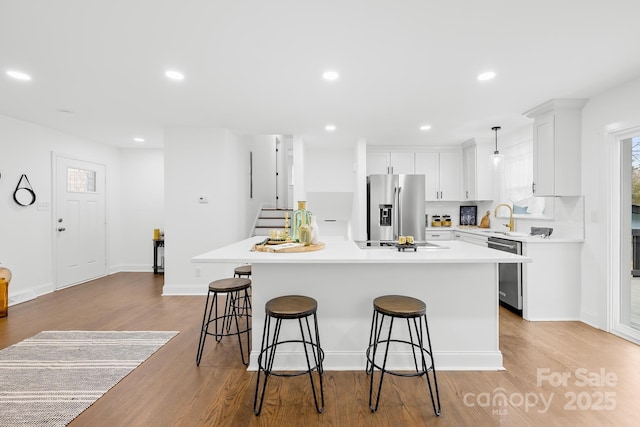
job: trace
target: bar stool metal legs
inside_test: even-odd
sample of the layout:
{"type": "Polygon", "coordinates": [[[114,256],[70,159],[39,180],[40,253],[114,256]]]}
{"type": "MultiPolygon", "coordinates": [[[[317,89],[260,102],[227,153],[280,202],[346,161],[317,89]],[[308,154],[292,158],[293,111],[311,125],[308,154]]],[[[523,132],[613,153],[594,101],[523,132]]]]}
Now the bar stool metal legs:
{"type": "Polygon", "coordinates": [[[218,280],[210,283],[205,306],[199,341],[196,363],[200,364],[207,335],[214,336],[218,343],[226,336],[237,336],[243,365],[248,365],[249,361],[251,327],[250,322],[251,314],[246,308],[250,306],[250,296],[248,292],[252,282],[248,279],[236,278],[218,280]],[[223,311],[220,315],[218,296],[221,292],[226,294],[223,311]],[[246,335],[245,346],[242,344],[242,334],[246,335]],[[241,307],[245,307],[244,312],[241,307]]]}
{"type": "Polygon", "coordinates": [[[261,349],[258,359],[258,370],[254,400],[254,415],[259,415],[263,405],[266,388],[270,376],[292,377],[308,374],[317,412],[321,414],[324,410],[323,375],[323,367],[324,353],[321,347],[316,313],[317,304],[314,299],[302,296],[285,296],[272,299],[266,304],[264,325],[261,349]],[[298,343],[303,345],[307,370],[291,372],[287,371],[274,371],[274,363],[276,356],[276,349],[281,344],[298,343]],[[288,319],[298,320],[300,339],[294,339],[280,340],[282,321],[288,319]],[[313,374],[314,370],[318,373],[319,383],[319,390],[317,390],[313,374]],[[313,331],[310,324],[309,317],[313,317],[313,331]]]}
{"type": "MultiPolygon", "coordinates": [[[[234,269],[234,277],[240,278],[245,277],[250,280],[252,273],[252,266],[253,265],[249,264],[239,266],[234,269]]],[[[243,303],[241,307],[238,307],[242,316],[244,314],[249,314],[251,310],[251,298],[243,299],[243,303]]]]}
{"type": "Polygon", "coordinates": [[[369,407],[372,412],[376,412],[378,408],[383,381],[385,374],[408,377],[425,376],[435,414],[439,417],[441,409],[437,379],[426,314],[426,305],[421,301],[410,297],[391,295],[374,299],[374,309],[371,327],[369,345],[366,352],[367,361],[366,366],[366,373],[370,375],[369,400],[369,407]],[[387,364],[389,356],[389,348],[392,344],[397,347],[403,347],[410,346],[415,372],[401,372],[388,369],[387,364]],[[392,335],[394,319],[406,319],[408,335],[408,340],[396,338],[392,335]],[[377,369],[380,373],[377,389],[374,393],[375,373],[377,369]],[[388,326],[388,332],[383,334],[383,325],[388,326]],[[379,347],[384,347],[384,354],[379,353],[383,350],[379,347]]]}

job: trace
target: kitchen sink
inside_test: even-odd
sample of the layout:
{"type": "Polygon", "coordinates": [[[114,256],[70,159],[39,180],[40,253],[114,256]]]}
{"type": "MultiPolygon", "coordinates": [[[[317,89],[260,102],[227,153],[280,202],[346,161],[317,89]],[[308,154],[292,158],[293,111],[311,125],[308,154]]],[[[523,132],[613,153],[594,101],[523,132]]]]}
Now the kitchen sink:
{"type": "Polygon", "coordinates": [[[481,233],[493,234],[497,234],[515,237],[522,237],[529,236],[529,234],[528,233],[520,232],[503,231],[485,230],[480,230],[481,233]]]}

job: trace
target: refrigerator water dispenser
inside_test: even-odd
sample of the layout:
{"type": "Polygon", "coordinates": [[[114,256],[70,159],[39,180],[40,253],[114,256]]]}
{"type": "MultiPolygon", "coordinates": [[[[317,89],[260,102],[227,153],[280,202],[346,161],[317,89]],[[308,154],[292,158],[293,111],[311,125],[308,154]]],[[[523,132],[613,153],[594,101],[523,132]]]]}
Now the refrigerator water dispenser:
{"type": "Polygon", "coordinates": [[[391,226],[392,224],[392,205],[388,204],[381,204],[380,206],[379,204],[380,214],[380,226],[391,226]]]}

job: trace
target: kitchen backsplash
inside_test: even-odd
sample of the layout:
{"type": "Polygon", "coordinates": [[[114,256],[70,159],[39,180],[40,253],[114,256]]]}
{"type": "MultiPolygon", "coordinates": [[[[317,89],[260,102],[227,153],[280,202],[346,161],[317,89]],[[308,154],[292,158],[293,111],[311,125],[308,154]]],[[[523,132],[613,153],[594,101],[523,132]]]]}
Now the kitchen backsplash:
{"type": "MultiPolygon", "coordinates": [[[[538,219],[515,216],[516,231],[529,233],[531,227],[554,227],[552,237],[573,238],[584,238],[584,196],[575,197],[555,197],[552,202],[547,204],[547,208],[552,210],[552,218],[538,219]]],[[[506,218],[495,218],[494,214],[495,206],[501,202],[489,201],[479,201],[466,203],[454,202],[425,202],[425,212],[428,217],[427,227],[431,227],[431,221],[434,215],[450,215],[454,226],[459,225],[460,221],[459,217],[461,205],[477,205],[477,225],[488,210],[490,214],[490,225],[494,230],[503,228],[502,224],[508,222],[506,218]]]]}

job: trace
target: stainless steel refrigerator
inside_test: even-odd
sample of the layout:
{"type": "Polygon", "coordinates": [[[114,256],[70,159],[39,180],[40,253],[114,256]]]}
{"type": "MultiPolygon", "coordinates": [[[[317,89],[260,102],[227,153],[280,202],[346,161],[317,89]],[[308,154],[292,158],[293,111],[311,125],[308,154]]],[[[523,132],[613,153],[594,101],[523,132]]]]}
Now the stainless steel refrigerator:
{"type": "Polygon", "coordinates": [[[416,241],[423,242],[425,238],[425,175],[370,175],[367,180],[367,191],[368,213],[367,219],[368,233],[368,240],[377,241],[396,241],[399,236],[412,235],[416,241]]]}

